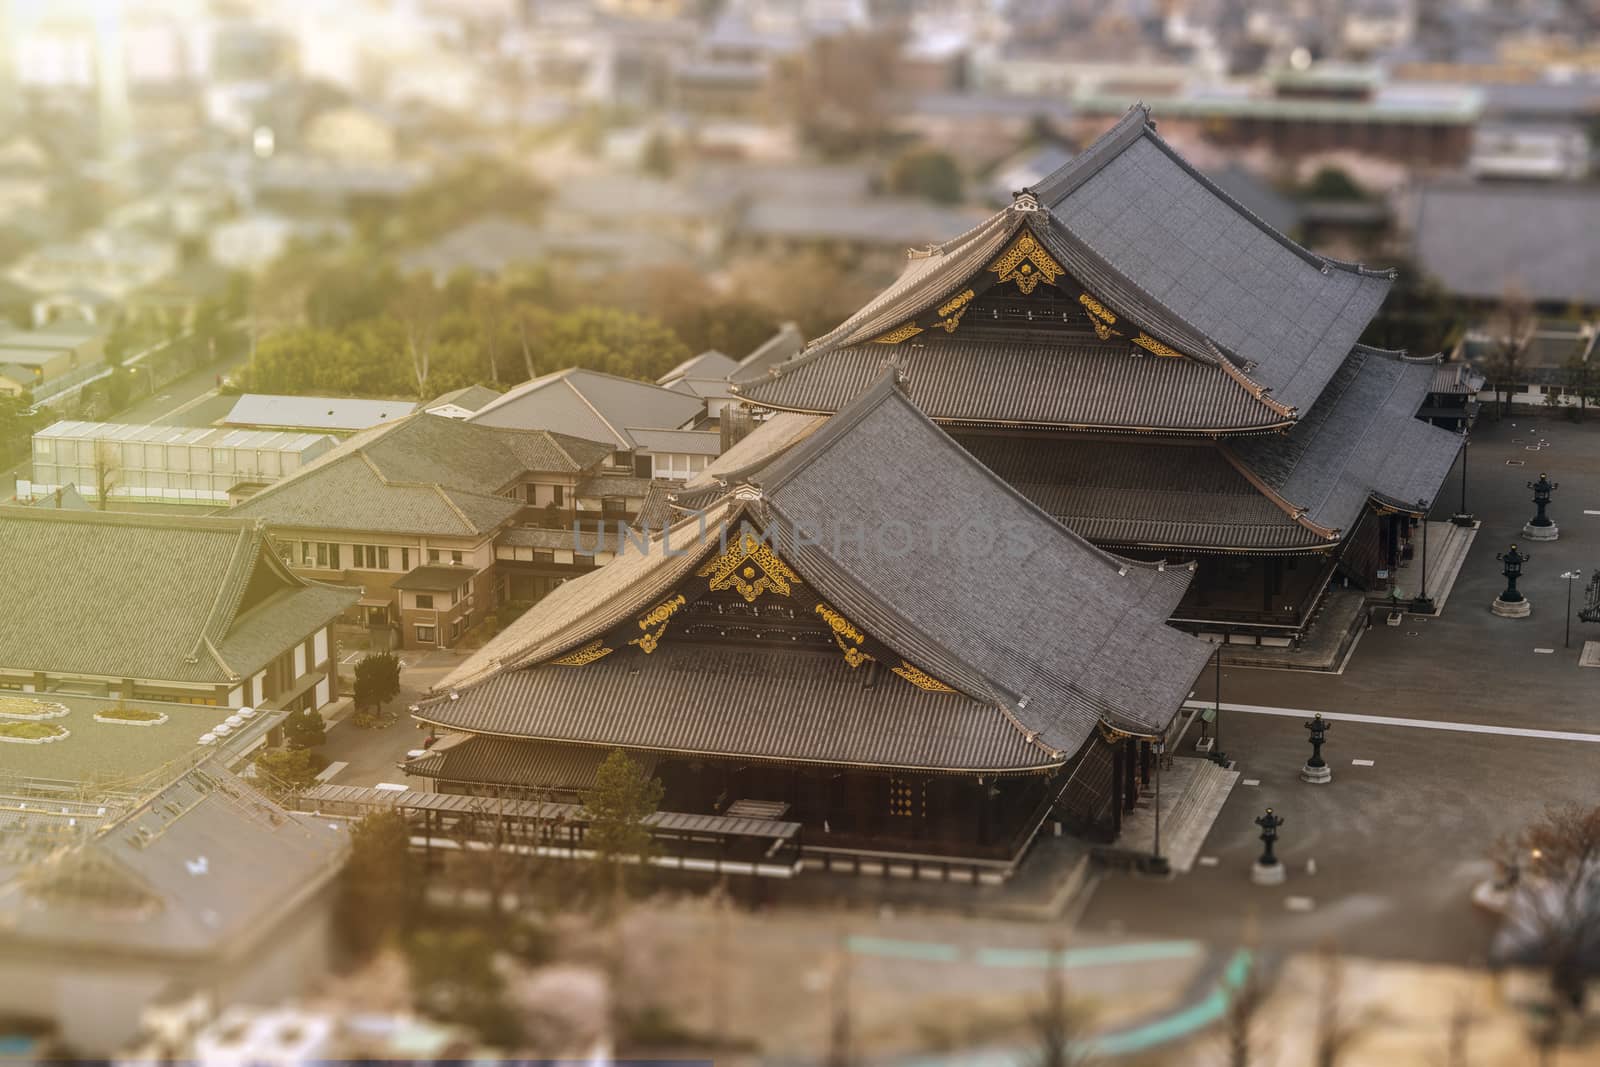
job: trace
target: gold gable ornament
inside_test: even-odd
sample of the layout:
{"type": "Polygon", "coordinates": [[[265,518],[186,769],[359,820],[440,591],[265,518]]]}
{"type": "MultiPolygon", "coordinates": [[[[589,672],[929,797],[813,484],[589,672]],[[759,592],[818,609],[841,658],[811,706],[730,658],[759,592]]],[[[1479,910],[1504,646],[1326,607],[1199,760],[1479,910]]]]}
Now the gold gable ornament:
{"type": "Polygon", "coordinates": [[[1096,335],[1102,340],[1108,340],[1115,332],[1109,327],[1117,321],[1116,316],[1097,299],[1085,292],[1080,294],[1079,301],[1089,314],[1096,335]]]}
{"type": "Polygon", "coordinates": [[[941,319],[935,324],[943,329],[948,333],[953,333],[959,325],[961,319],[971,302],[975,297],[975,290],[968,289],[954,297],[939,308],[937,312],[941,319]]]}
{"type": "Polygon", "coordinates": [[[746,530],[723,553],[709,562],[697,572],[698,576],[710,578],[709,589],[716,591],[733,588],[748,602],[753,602],[766,592],[789,596],[793,585],[802,583],[798,575],[761,540],[746,530]]]}
{"type": "Polygon", "coordinates": [[[663,602],[637,621],[639,628],[647,632],[637,638],[632,639],[627,643],[638,646],[646,655],[652,653],[659,644],[666,631],[668,622],[675,613],[687,603],[683,595],[679,594],[663,602]],[[653,627],[655,632],[650,632],[653,627]]]}
{"type": "Polygon", "coordinates": [[[864,634],[842,614],[825,603],[818,603],[813,610],[829,625],[836,643],[842,652],[848,665],[853,669],[875,658],[858,647],[864,640],[864,634]]]}
{"type": "Polygon", "coordinates": [[[1167,358],[1183,358],[1183,354],[1160,341],[1141,333],[1132,339],[1132,343],[1147,350],[1156,355],[1167,358]]]}
{"type": "Polygon", "coordinates": [[[908,322],[892,330],[873,339],[874,343],[887,344],[897,344],[924,331],[913,322],[908,322]]]}
{"type": "Polygon", "coordinates": [[[1040,281],[1053,285],[1065,271],[1048,253],[1030,233],[1023,233],[986,269],[997,274],[999,283],[1014,281],[1025,296],[1031,294],[1040,281]]]}
{"type": "Polygon", "coordinates": [[[583,666],[596,661],[610,654],[614,649],[604,646],[603,640],[596,640],[561,657],[550,661],[553,665],[570,666],[583,666]]]}
{"type": "Polygon", "coordinates": [[[926,672],[903,660],[899,666],[892,668],[893,672],[919,688],[931,692],[957,692],[954,688],[945,684],[926,672]]]}

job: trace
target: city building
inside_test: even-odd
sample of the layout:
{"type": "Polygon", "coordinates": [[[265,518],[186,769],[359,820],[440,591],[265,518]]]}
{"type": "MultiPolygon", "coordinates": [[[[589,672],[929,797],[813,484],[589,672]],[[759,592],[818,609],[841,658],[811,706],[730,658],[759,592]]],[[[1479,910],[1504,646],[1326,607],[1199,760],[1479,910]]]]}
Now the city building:
{"type": "MultiPolygon", "coordinates": [[[[756,408],[815,414],[837,413],[891,360],[909,376],[908,395],[986,464],[1064,524],[1098,544],[1135,558],[1199,559],[1199,569],[1173,619],[1219,641],[1290,646],[1301,641],[1334,577],[1369,590],[1394,566],[1413,516],[1426,512],[1462,440],[1416,419],[1432,380],[1435,361],[1363,346],[1359,341],[1392,284],[1394,274],[1311,254],[1242,208],[1160,140],[1145,108],[1134,108],[1094,145],[983,224],[943,244],[912,252],[901,278],[849,319],[763,378],[734,386],[756,408]]],[[[1355,610],[1331,625],[1355,627],[1355,610]]]]}
{"type": "Polygon", "coordinates": [[[718,351],[708,350],[685,361],[657,380],[657,385],[703,399],[706,405],[706,415],[709,419],[720,420],[725,409],[738,400],[729,390],[729,377],[741,366],[738,362],[718,351]]]}
{"type": "MultiPolygon", "coordinates": [[[[745,441],[750,466],[692,501],[704,513],[554,593],[483,648],[412,712],[419,722],[455,734],[406,766],[445,792],[582,797],[611,749],[626,750],[665,785],[658,823],[798,845],[797,869],[857,870],[913,860],[925,874],[967,882],[1001,882],[1015,871],[1048,817],[1096,839],[1114,839],[1150,765],[1150,745],[1164,737],[1209,656],[1208,646],[1165,623],[1193,577],[1193,566],[1127,560],[1092,546],[1012,490],[915,408],[891,372],[796,444],[787,431],[745,441]]],[[[694,846],[680,842],[676,859],[688,869],[694,846]]]]}
{"type": "Polygon", "coordinates": [[[18,480],[17,495],[20,500],[38,500],[69,484],[81,492],[97,500],[103,492],[108,500],[216,507],[245,498],[282,477],[290,475],[334,447],[334,439],[326,434],[281,431],[70,421],[52,423],[32,436],[32,480],[18,480]]]}
{"type": "Polygon", "coordinates": [[[9,330],[0,334],[0,392],[18,395],[23,392],[47,392],[104,371],[104,332],[93,327],[62,322],[43,329],[9,330]]]}
{"type": "Polygon", "coordinates": [[[33,311],[37,326],[63,318],[99,324],[131,294],[161,280],[180,265],[177,243],[144,237],[131,231],[91,231],[72,240],[48,244],[30,252],[8,270],[8,278],[38,294],[33,311]]]}
{"type": "MultiPolygon", "coordinates": [[[[616,500],[606,479],[610,446],[551,432],[507,430],[420,412],[359,434],[299,473],[237,505],[231,513],[268,523],[293,569],[309,578],[359,588],[356,621],[399,636],[399,647],[448,647],[503,603],[538,599],[559,583],[604,562],[575,541],[574,520],[596,523],[630,518],[626,500],[616,500]],[[527,549],[500,555],[501,543],[527,549]]],[[[632,483],[631,466],[619,475],[632,483]]]]}
{"type": "Polygon", "coordinates": [[[262,524],[222,517],[191,517],[8,506],[0,508],[0,583],[7,591],[8,610],[0,615],[0,689],[26,693],[71,693],[227,707],[322,708],[337,698],[337,672],[332,653],[331,624],[358,599],[356,592],[306,581],[285,568],[262,524]]]}
{"type": "Polygon", "coordinates": [[[707,400],[694,394],[580,368],[570,368],[522,383],[479,409],[468,421],[479,425],[524,430],[542,429],[609,444],[614,451],[613,464],[647,480],[659,472],[697,473],[720,448],[720,435],[714,430],[694,431],[707,415],[707,400]],[[693,436],[659,431],[693,431],[693,436]]]}
{"type": "Polygon", "coordinates": [[[410,414],[418,407],[414,402],[341,397],[285,396],[258,394],[242,394],[219,423],[224,426],[337,434],[352,434],[410,414]]]}

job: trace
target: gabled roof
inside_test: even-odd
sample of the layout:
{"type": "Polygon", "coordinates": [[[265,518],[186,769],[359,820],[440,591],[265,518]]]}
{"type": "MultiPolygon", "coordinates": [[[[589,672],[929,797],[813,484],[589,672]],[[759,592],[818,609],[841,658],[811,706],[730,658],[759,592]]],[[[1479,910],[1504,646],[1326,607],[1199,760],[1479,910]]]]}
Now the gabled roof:
{"type": "MultiPolygon", "coordinates": [[[[1261,221],[1188,164],[1157,136],[1146,109],[1137,106],[1095,144],[1033,188],[1020,191],[1011,206],[944,244],[913,252],[901,278],[845,322],[809,345],[804,353],[738,390],[754,402],[786,410],[825,411],[834,401],[782,393],[777,381],[811,363],[865,358],[864,341],[896,342],[938,324],[958,339],[961,309],[1008,274],[1001,264],[1040,252],[1051,269],[1041,273],[1052,286],[1063,273],[1082,293],[1086,307],[1105,307],[1130,342],[1135,331],[1157,342],[1144,348],[1213,367],[1212,393],[1231,383],[1265,408],[1262,417],[1238,429],[1253,429],[1272,411],[1281,425],[1312,404],[1380,306],[1394,275],[1324,258],[1305,250],[1261,221]]],[[[949,345],[945,338],[916,341],[933,362],[949,345]]],[[[931,361],[925,375],[941,373],[931,361]]],[[[1032,279],[1018,289],[1031,294],[1032,279]]]]}
{"type": "Polygon", "coordinates": [[[431,412],[443,406],[453,405],[469,411],[477,411],[503,394],[498,391],[482,385],[474,384],[442,394],[424,406],[424,410],[431,412]]]}
{"type": "MultiPolygon", "coordinates": [[[[670,534],[674,553],[630,547],[604,568],[564,584],[445,681],[455,692],[420,706],[418,719],[469,732],[564,742],[776,759],[963,770],[1018,770],[1058,765],[1077,752],[1100,723],[1149,734],[1167,725],[1208,656],[1208,646],[1165,625],[1192,577],[1192,568],[1129,561],[1097,549],[1044,514],[973,459],[908,401],[889,377],[697,518],[682,521],[670,534]],[[859,674],[830,646],[745,645],[685,629],[640,652],[641,616],[672,618],[675,590],[695,613],[717,569],[755,579],[757,563],[738,563],[757,536],[770,545],[794,588],[771,606],[796,620],[831,612],[866,635],[857,644],[885,667],[859,674]]],[[[716,612],[724,636],[738,621],[716,612]]]]}
{"type": "Polygon", "coordinates": [[[343,612],[358,597],[356,591],[307,582],[287,570],[260,524],[233,518],[206,518],[0,506],[0,587],[6,590],[7,611],[0,612],[0,668],[189,683],[229,683],[251,674],[343,612]]]}
{"type": "Polygon", "coordinates": [[[283,526],[459,536],[487,535],[515,516],[523,504],[500,493],[528,473],[579,474],[594,469],[612,450],[606,445],[545,431],[506,430],[422,412],[351,438],[340,447],[236,506],[232,512],[283,526]]]}
{"type": "Polygon", "coordinates": [[[479,410],[467,421],[484,426],[524,429],[546,429],[609,444],[617,451],[633,451],[637,446],[629,428],[677,429],[696,419],[705,410],[701,399],[648,383],[579,368],[569,368],[521,384],[479,410]]]}
{"type": "Polygon", "coordinates": [[[714,381],[723,381],[739,366],[738,362],[717,350],[708,350],[686,360],[658,379],[658,384],[669,388],[673,382],[684,379],[700,379],[714,381]]]}
{"type": "Polygon", "coordinates": [[[739,361],[737,370],[730,374],[731,380],[742,381],[758,379],[767,375],[770,369],[786,361],[801,352],[805,346],[805,338],[795,322],[785,322],[775,334],[739,361]]]}

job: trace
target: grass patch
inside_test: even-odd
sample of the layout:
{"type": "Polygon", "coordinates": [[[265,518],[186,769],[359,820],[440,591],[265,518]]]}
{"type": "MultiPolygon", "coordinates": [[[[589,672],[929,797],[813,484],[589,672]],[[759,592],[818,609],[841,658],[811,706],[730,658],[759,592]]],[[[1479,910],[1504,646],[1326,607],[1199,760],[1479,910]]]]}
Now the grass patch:
{"type": "Polygon", "coordinates": [[[156,721],[164,718],[163,713],[145,709],[131,708],[115,708],[97,713],[99,718],[138,722],[156,721]]]}
{"type": "Polygon", "coordinates": [[[63,714],[67,710],[65,706],[55,701],[49,701],[25,696],[5,695],[0,697],[0,714],[21,717],[53,717],[63,714]]]}
{"type": "Polygon", "coordinates": [[[29,740],[36,740],[64,735],[67,731],[62,727],[46,723],[20,722],[0,723],[0,737],[6,737],[29,740]]]}

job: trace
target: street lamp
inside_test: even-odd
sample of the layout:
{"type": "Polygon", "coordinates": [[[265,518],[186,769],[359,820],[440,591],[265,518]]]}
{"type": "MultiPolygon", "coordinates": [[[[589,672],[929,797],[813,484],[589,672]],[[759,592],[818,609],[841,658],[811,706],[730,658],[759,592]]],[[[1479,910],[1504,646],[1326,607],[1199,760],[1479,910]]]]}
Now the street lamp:
{"type": "Polygon", "coordinates": [[[1475,517],[1467,511],[1467,466],[1468,452],[1470,445],[1470,437],[1467,430],[1463,428],[1462,433],[1460,490],[1461,494],[1460,510],[1452,518],[1452,522],[1459,527],[1471,527],[1475,521],[1475,517]]]}
{"type": "Polygon", "coordinates": [[[1571,602],[1572,598],[1572,583],[1583,578],[1582,572],[1574,570],[1562,573],[1561,577],[1567,581],[1567,593],[1565,637],[1564,647],[1570,650],[1570,635],[1572,612],[1571,602]]]}
{"type": "Polygon", "coordinates": [[[1506,553],[1497,553],[1496,559],[1504,563],[1502,574],[1507,578],[1507,587],[1493,602],[1492,609],[1495,614],[1504,617],[1525,617],[1531,613],[1531,608],[1525,597],[1516,589],[1516,583],[1521,574],[1522,564],[1529,561],[1529,557],[1520,553],[1514,542],[1506,553]]]}
{"type": "Polygon", "coordinates": [[[1430,502],[1420,498],[1416,503],[1421,515],[1420,522],[1422,529],[1422,558],[1421,587],[1419,593],[1413,600],[1411,609],[1414,613],[1432,615],[1435,609],[1433,599],[1427,595],[1427,514],[1430,502]]]}
{"type": "Polygon", "coordinates": [[[1541,473],[1537,482],[1528,482],[1526,487],[1534,492],[1533,502],[1536,506],[1536,515],[1524,526],[1523,535],[1531,540],[1557,540],[1559,536],[1559,528],[1545,513],[1550,502],[1552,492],[1559,488],[1559,484],[1550,481],[1546,473],[1541,473]]]}

